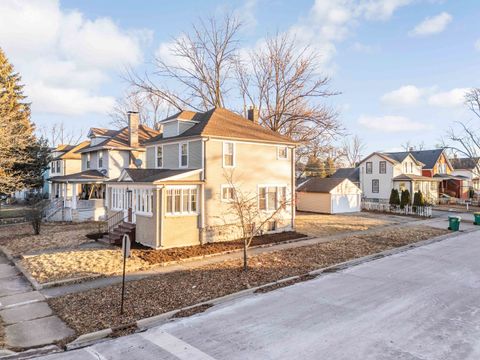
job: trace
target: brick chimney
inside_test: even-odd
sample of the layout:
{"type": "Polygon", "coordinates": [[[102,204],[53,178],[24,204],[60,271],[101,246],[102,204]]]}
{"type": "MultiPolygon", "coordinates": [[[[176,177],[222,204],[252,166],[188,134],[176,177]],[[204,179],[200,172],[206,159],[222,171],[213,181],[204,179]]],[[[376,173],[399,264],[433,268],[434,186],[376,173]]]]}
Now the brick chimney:
{"type": "Polygon", "coordinates": [[[248,110],[247,111],[247,118],[251,121],[255,123],[258,123],[259,119],[259,115],[258,108],[257,110],[254,106],[250,106],[248,110]]]}
{"type": "Polygon", "coordinates": [[[130,111],[126,114],[128,114],[128,118],[129,142],[131,147],[138,147],[139,145],[139,112],[130,111]]]}

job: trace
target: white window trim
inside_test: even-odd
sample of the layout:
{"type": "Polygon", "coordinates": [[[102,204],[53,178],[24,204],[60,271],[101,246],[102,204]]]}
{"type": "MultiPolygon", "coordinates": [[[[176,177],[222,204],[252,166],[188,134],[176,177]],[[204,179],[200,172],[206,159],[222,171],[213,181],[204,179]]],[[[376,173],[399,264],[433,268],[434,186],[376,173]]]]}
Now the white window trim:
{"type": "MultiPolygon", "coordinates": [[[[165,197],[165,217],[195,216],[199,214],[199,185],[173,185],[171,186],[166,186],[165,188],[166,192],[165,197]],[[170,190],[181,190],[180,197],[180,204],[181,212],[167,212],[167,205],[166,201],[168,201],[168,197],[167,192],[170,190]],[[196,211],[186,211],[188,212],[183,211],[183,190],[196,190],[196,211]]],[[[189,208],[190,206],[190,200],[189,198],[189,208]]]]}
{"type": "Polygon", "coordinates": [[[236,166],[236,143],[232,141],[222,141],[222,164],[223,168],[235,168],[236,166]],[[233,165],[226,165],[225,162],[225,145],[227,144],[233,144],[233,162],[232,160],[233,165]]]}
{"type": "Polygon", "coordinates": [[[221,186],[221,190],[220,195],[222,203],[223,202],[228,202],[226,203],[232,202],[235,200],[233,199],[225,199],[223,196],[223,190],[226,188],[231,188],[235,189],[235,186],[230,184],[222,184],[221,186]]]}
{"type": "Polygon", "coordinates": [[[276,211],[277,211],[280,206],[279,197],[279,193],[278,188],[284,187],[285,189],[285,195],[288,203],[288,188],[289,188],[287,184],[259,184],[257,187],[257,204],[259,211],[263,212],[264,213],[272,213],[276,211]],[[269,210],[268,197],[268,189],[269,187],[273,187],[277,188],[277,203],[274,210],[269,210]],[[266,197],[266,209],[262,210],[261,208],[260,210],[260,188],[267,188],[266,197]]]}
{"type": "Polygon", "coordinates": [[[179,168],[188,168],[189,164],[189,142],[181,142],[179,143],[178,154],[178,162],[179,168]],[[186,155],[187,159],[187,163],[186,165],[182,165],[182,146],[185,145],[187,146],[187,153],[186,155]]]}
{"type": "Polygon", "coordinates": [[[155,161],[155,168],[159,168],[160,169],[164,167],[164,148],[163,144],[159,144],[154,147],[154,149],[155,155],[154,153],[155,161]],[[158,148],[161,148],[162,150],[162,166],[158,166],[158,148]]]}
{"type": "Polygon", "coordinates": [[[288,146],[277,146],[277,160],[288,160],[288,150],[289,150],[288,146]],[[286,155],[285,157],[281,157],[280,154],[280,149],[282,149],[283,147],[286,151],[286,155]]]}

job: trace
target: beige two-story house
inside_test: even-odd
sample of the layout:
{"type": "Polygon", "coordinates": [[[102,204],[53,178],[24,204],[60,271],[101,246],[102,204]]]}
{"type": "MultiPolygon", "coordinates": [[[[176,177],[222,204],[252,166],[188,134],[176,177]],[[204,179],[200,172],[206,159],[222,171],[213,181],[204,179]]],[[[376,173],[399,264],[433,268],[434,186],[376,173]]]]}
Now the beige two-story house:
{"type": "MultiPolygon", "coordinates": [[[[135,225],[135,237],[137,242],[153,248],[169,248],[239,238],[238,218],[232,209],[235,189],[254,200],[260,214],[276,213],[275,219],[265,225],[265,231],[286,231],[294,228],[294,182],[295,144],[292,140],[266,129],[258,124],[253,110],[249,110],[249,119],[222,108],[217,108],[201,113],[183,111],[162,121],[162,133],[146,143],[146,169],[124,169],[118,180],[107,182],[107,203],[110,219],[118,213],[117,224],[126,221],[135,225]]],[[[121,232],[110,234],[112,241],[118,240],[121,232]]]]}
{"type": "Polygon", "coordinates": [[[61,195],[64,199],[64,208],[69,209],[66,213],[71,215],[61,220],[97,220],[105,217],[106,182],[119,177],[123,169],[131,167],[138,168],[145,168],[146,164],[146,142],[158,136],[160,132],[140,124],[138,113],[132,112],[127,114],[129,125],[119,130],[96,128],[91,128],[88,134],[89,139],[86,146],[76,150],[78,158],[78,168],[76,172],[51,177],[50,181],[62,189],[61,195]]]}

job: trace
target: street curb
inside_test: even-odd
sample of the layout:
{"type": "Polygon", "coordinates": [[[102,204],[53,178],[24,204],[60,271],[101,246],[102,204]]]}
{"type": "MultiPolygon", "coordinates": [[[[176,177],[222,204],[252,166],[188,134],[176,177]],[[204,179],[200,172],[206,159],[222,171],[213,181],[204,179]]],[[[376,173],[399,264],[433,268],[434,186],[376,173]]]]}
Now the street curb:
{"type": "Polygon", "coordinates": [[[29,359],[37,357],[43,355],[47,355],[55,353],[58,353],[62,351],[58,346],[54,345],[49,345],[44,347],[33,349],[28,350],[20,352],[15,352],[12,354],[4,356],[0,356],[0,359],[4,360],[23,359],[29,359]]]}
{"type": "Polygon", "coordinates": [[[66,350],[72,350],[87,346],[98,342],[103,339],[111,335],[113,331],[110,327],[107,329],[101,330],[81,335],[73,341],[69,343],[65,346],[66,350]]]}
{"type": "MultiPolygon", "coordinates": [[[[468,233],[478,231],[478,229],[467,230],[449,233],[425,240],[377,253],[354,259],[327,267],[314,270],[304,274],[289,277],[255,287],[243,290],[217,298],[205,301],[154,316],[137,320],[136,322],[120,326],[120,328],[136,325],[139,332],[176,320],[174,317],[177,313],[207,304],[216,305],[220,305],[229,301],[239,299],[246,296],[254,294],[258,290],[281,284],[295,280],[303,281],[306,275],[317,277],[323,274],[327,275],[333,272],[344,270],[358,265],[383,258],[389,256],[402,253],[420,247],[439,242],[448,238],[453,238],[468,233]]],[[[114,328],[108,328],[94,332],[80,335],[79,337],[65,346],[67,351],[84,347],[91,345],[104,339],[114,332],[114,328]]],[[[210,309],[204,310],[209,312],[210,309]]]]}

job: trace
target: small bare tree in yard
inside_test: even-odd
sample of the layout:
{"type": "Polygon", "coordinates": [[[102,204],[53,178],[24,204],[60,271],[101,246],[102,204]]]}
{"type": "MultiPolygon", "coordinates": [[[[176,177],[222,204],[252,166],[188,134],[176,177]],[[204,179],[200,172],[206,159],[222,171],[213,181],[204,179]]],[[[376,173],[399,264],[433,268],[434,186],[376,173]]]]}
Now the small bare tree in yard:
{"type": "Polygon", "coordinates": [[[479,165],[480,150],[480,88],[473,88],[465,95],[465,104],[474,116],[473,120],[469,122],[458,121],[456,124],[458,125],[457,129],[451,128],[446,135],[449,142],[448,147],[455,153],[472,160],[475,164],[477,175],[480,175],[480,163],[479,165]]]}
{"type": "Polygon", "coordinates": [[[248,271],[248,250],[254,237],[261,235],[265,230],[266,226],[271,222],[279,219],[282,211],[286,210],[291,201],[287,198],[286,187],[283,193],[277,192],[275,196],[275,208],[265,210],[261,204],[264,197],[270,196],[268,194],[256,193],[243,191],[241,186],[234,182],[233,172],[225,175],[228,187],[223,190],[230,192],[227,195],[229,199],[228,205],[229,209],[228,213],[231,217],[227,222],[239,227],[241,232],[241,236],[243,241],[243,265],[244,271],[248,271]]]}
{"type": "Polygon", "coordinates": [[[355,136],[347,138],[343,141],[343,156],[346,162],[349,167],[356,167],[361,160],[366,147],[365,143],[362,140],[359,136],[355,135],[355,136]]]}
{"type": "Polygon", "coordinates": [[[40,235],[42,221],[44,214],[45,209],[48,205],[48,201],[41,196],[41,194],[37,194],[28,199],[29,210],[27,214],[27,219],[31,224],[35,235],[40,235]]]}

